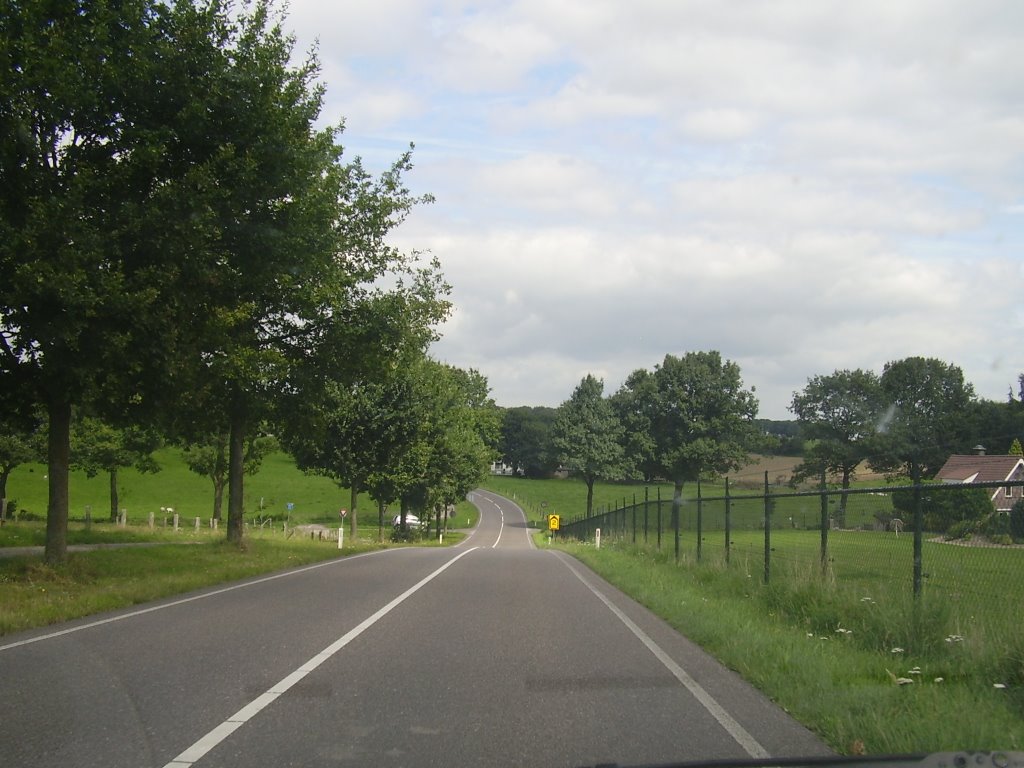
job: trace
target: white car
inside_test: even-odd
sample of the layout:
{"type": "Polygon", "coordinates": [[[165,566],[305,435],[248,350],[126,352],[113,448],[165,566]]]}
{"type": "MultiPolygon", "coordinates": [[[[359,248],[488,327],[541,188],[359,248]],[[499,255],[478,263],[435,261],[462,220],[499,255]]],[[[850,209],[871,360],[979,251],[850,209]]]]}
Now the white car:
{"type": "MultiPolygon", "coordinates": [[[[426,521],[421,521],[417,516],[407,512],[406,517],[406,525],[408,530],[412,530],[420,527],[426,523],[426,521]]],[[[401,515],[396,515],[393,519],[393,527],[397,529],[401,527],[401,515]]]]}

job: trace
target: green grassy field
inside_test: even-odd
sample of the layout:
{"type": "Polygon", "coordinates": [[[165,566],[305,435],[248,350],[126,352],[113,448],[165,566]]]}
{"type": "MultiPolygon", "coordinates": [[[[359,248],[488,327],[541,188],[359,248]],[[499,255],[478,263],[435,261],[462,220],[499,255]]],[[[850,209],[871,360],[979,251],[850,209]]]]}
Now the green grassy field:
{"type": "MultiPolygon", "coordinates": [[[[336,524],[338,509],[349,506],[349,492],[328,478],[299,472],[290,457],[283,453],[274,453],[266,458],[259,473],[245,478],[245,508],[248,515],[264,514],[282,520],[289,516],[294,523],[313,523],[336,524]],[[290,502],[294,506],[290,513],[286,508],[290,502]]],[[[176,448],[163,448],[155,454],[162,471],[145,475],[131,468],[119,472],[119,506],[127,510],[129,520],[137,522],[147,519],[150,511],[158,512],[161,507],[172,507],[185,519],[210,518],[213,507],[213,486],[210,480],[188,470],[176,448]]],[[[17,508],[40,518],[45,517],[47,500],[46,466],[36,464],[17,467],[8,481],[8,497],[16,501],[17,508]]],[[[80,471],[72,471],[70,482],[70,518],[83,520],[86,506],[91,506],[93,520],[109,518],[109,477],[103,474],[90,478],[80,471]]],[[[375,507],[368,497],[359,504],[364,515],[375,515],[375,507]]]]}

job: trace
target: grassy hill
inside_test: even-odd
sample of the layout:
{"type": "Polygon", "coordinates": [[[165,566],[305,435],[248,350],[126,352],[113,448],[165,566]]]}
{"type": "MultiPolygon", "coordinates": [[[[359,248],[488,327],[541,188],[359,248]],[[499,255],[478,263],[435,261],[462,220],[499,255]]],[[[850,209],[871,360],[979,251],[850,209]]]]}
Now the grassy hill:
{"type": "MultiPolygon", "coordinates": [[[[330,478],[302,473],[287,454],[275,453],[268,457],[257,474],[245,477],[245,508],[247,517],[260,514],[283,520],[288,515],[292,524],[316,522],[338,524],[338,509],[349,506],[349,490],[341,488],[330,478]],[[289,503],[293,505],[291,512],[286,509],[289,503]]],[[[130,468],[119,472],[119,507],[126,509],[130,521],[137,522],[146,520],[150,511],[158,513],[161,507],[172,507],[186,520],[211,517],[213,508],[213,482],[190,471],[177,448],[165,448],[155,453],[162,470],[153,474],[144,474],[130,468]]],[[[34,464],[17,467],[8,482],[8,498],[15,501],[17,509],[35,518],[45,518],[47,502],[47,471],[44,465],[34,464]]],[[[86,507],[91,505],[93,520],[103,520],[109,516],[110,501],[108,476],[103,474],[90,478],[80,471],[73,471],[70,482],[70,518],[84,519],[86,507]]],[[[375,515],[375,504],[368,497],[359,504],[363,516],[375,515]]]]}

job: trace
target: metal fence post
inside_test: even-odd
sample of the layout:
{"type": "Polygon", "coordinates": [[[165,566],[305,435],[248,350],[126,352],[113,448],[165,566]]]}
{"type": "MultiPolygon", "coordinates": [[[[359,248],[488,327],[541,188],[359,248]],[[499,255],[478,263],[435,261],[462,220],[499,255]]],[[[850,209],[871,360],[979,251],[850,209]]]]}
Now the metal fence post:
{"type": "Polygon", "coordinates": [[[678,563],[680,554],[680,543],[679,539],[680,521],[681,506],[682,500],[682,493],[680,488],[678,496],[673,491],[672,515],[672,519],[674,542],[674,554],[675,562],[678,563]]]}
{"type": "Polygon", "coordinates": [[[631,508],[632,524],[632,543],[636,545],[637,537],[637,517],[636,510],[637,506],[635,492],[633,495],[633,503],[631,508]]]}
{"type": "Polygon", "coordinates": [[[727,476],[725,479],[725,560],[728,565],[730,562],[731,538],[731,504],[729,479],[727,476]]]}
{"type": "Polygon", "coordinates": [[[828,496],[826,482],[826,471],[824,468],[821,473],[821,480],[820,485],[821,489],[820,504],[820,557],[821,573],[823,577],[827,575],[828,565],[828,534],[829,526],[828,503],[828,496]]]}
{"type": "Polygon", "coordinates": [[[920,597],[922,586],[923,522],[922,495],[922,488],[919,468],[915,464],[912,469],[914,489],[913,494],[913,510],[914,530],[913,553],[913,594],[915,599],[920,597]]]}
{"type": "Polygon", "coordinates": [[[697,484],[697,532],[696,553],[697,561],[700,562],[702,558],[702,518],[703,506],[701,480],[698,477],[697,484]]]}
{"type": "Polygon", "coordinates": [[[660,485],[657,492],[657,545],[658,551],[661,551],[662,545],[662,515],[661,492],[660,485]]]}
{"type": "Polygon", "coordinates": [[[771,547],[771,524],[772,502],[770,498],[770,492],[768,475],[768,471],[764,471],[764,523],[765,527],[764,536],[764,583],[769,585],[770,579],[771,547]]]}
{"type": "Polygon", "coordinates": [[[649,488],[645,485],[644,496],[644,540],[645,546],[648,542],[649,528],[649,512],[648,508],[649,502],[649,488]]]}

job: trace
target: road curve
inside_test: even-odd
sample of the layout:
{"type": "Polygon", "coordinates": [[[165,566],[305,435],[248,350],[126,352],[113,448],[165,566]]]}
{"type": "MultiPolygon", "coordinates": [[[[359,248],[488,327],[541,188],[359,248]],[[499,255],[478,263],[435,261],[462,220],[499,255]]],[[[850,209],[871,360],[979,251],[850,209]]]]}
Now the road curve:
{"type": "Polygon", "coordinates": [[[647,764],[671,761],[828,753],[823,744],[786,714],[661,621],[568,556],[533,546],[522,510],[510,500],[478,490],[470,496],[481,512],[479,524],[458,547],[397,549],[341,559],[0,640],[0,765],[65,766],[397,766],[647,764]]]}

